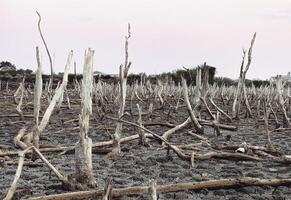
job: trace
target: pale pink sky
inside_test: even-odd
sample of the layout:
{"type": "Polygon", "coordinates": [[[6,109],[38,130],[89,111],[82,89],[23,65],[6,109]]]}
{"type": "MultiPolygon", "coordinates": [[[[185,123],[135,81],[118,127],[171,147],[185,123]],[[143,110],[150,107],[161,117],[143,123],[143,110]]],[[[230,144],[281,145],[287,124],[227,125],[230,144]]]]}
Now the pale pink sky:
{"type": "Polygon", "coordinates": [[[257,31],[257,39],[253,51],[253,61],[248,74],[248,78],[259,78],[264,79],[277,74],[285,74],[291,70],[291,0],[138,0],[108,0],[104,1],[94,0],[0,0],[0,60],[7,60],[15,63],[18,67],[36,69],[35,50],[35,45],[41,48],[42,61],[45,71],[49,73],[49,63],[37,29],[37,17],[35,10],[40,12],[43,18],[42,28],[51,53],[54,54],[55,72],[63,71],[66,57],[70,50],[74,50],[74,57],[77,63],[79,73],[82,68],[84,50],[89,47],[95,49],[95,64],[94,69],[108,73],[117,73],[119,66],[124,60],[124,37],[126,33],[127,23],[130,22],[132,27],[132,37],[130,41],[130,59],[133,63],[130,71],[136,73],[140,72],[157,73],[174,70],[183,66],[188,67],[197,66],[205,61],[209,64],[217,67],[218,76],[225,76],[233,78],[237,78],[241,61],[243,47],[248,48],[253,33],[257,31]]]}

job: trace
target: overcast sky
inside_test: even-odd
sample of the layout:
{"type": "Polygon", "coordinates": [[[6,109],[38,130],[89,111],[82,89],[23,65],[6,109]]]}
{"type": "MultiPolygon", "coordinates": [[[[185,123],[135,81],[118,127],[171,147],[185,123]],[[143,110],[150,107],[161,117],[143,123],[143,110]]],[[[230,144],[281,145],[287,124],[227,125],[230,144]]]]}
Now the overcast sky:
{"type": "Polygon", "coordinates": [[[253,34],[257,31],[257,38],[253,51],[253,62],[247,75],[248,78],[256,78],[265,79],[277,74],[286,74],[291,68],[291,0],[138,0],[103,0],[52,0],[48,1],[38,0],[0,0],[0,60],[7,60],[15,63],[18,68],[25,68],[36,69],[35,46],[40,46],[43,66],[45,72],[49,73],[49,64],[46,53],[38,32],[37,25],[38,18],[34,10],[38,10],[42,16],[42,28],[51,53],[54,58],[54,67],[56,72],[63,71],[67,55],[72,48],[79,72],[82,68],[84,51],[89,47],[95,49],[94,70],[110,73],[117,73],[120,65],[124,59],[124,37],[127,31],[127,23],[131,22],[132,32],[129,47],[130,59],[133,63],[130,71],[135,73],[144,72],[151,74],[174,70],[183,67],[194,67],[205,62],[217,68],[217,76],[226,76],[232,78],[238,77],[242,54],[242,48],[248,48],[253,34]]]}

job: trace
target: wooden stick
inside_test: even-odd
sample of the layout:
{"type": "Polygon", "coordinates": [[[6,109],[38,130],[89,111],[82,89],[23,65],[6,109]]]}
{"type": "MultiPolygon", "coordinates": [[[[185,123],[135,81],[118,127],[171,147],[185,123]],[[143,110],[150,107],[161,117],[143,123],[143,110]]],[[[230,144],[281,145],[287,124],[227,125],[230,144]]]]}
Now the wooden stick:
{"type": "MultiPolygon", "coordinates": [[[[39,151],[42,152],[58,152],[74,150],[75,147],[74,146],[71,146],[67,147],[58,147],[44,148],[40,148],[39,151]]],[[[99,142],[92,144],[92,149],[108,146],[113,144],[113,141],[111,140],[109,141],[99,142]]],[[[121,138],[121,143],[123,143],[138,139],[140,135],[136,134],[128,137],[121,138]]],[[[9,156],[18,155],[19,153],[19,151],[10,151],[8,152],[0,152],[0,156],[2,157],[5,156],[9,156]]],[[[152,134],[145,134],[147,138],[152,137],[152,134]]],[[[26,152],[29,153],[31,153],[31,151],[26,152]]]]}
{"type": "Polygon", "coordinates": [[[212,98],[209,98],[210,103],[215,107],[215,109],[225,116],[226,116],[229,122],[232,122],[232,118],[220,108],[215,104],[212,98]]]}
{"type": "MultiPolygon", "coordinates": [[[[190,182],[173,184],[157,185],[157,192],[161,193],[162,192],[173,192],[189,190],[214,189],[229,187],[236,187],[241,186],[239,187],[250,186],[274,186],[287,185],[291,185],[291,179],[265,179],[245,177],[246,178],[225,179],[213,180],[197,182],[190,182]]],[[[29,200],[61,200],[82,199],[95,198],[102,195],[104,190],[100,189],[98,190],[84,191],[59,194],[29,198],[29,200]]],[[[139,195],[148,193],[148,186],[133,186],[135,187],[120,188],[116,188],[112,189],[112,197],[118,197],[128,195],[139,195]]]]}
{"type": "Polygon", "coordinates": [[[25,156],[25,154],[33,147],[29,147],[24,150],[19,152],[19,160],[18,165],[13,182],[12,182],[11,186],[8,191],[6,196],[5,196],[4,200],[8,200],[12,199],[17,187],[17,183],[21,175],[24,162],[25,156]]]}

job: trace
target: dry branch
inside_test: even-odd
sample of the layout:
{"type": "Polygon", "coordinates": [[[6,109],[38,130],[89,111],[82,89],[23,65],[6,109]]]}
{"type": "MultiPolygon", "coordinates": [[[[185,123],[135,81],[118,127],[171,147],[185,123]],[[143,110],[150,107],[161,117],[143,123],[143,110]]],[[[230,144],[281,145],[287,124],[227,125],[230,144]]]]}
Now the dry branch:
{"type": "Polygon", "coordinates": [[[12,199],[17,187],[17,183],[21,175],[24,162],[25,156],[25,154],[33,147],[29,147],[24,150],[19,152],[19,157],[18,166],[16,171],[15,176],[10,188],[7,193],[7,194],[4,199],[4,200],[8,200],[12,199]]]}
{"type": "Polygon", "coordinates": [[[49,89],[52,89],[53,83],[53,65],[51,56],[47,45],[41,30],[41,16],[37,10],[36,12],[39,18],[38,23],[38,28],[40,35],[45,47],[49,60],[50,64],[51,74],[50,80],[51,84],[51,88],[49,89]]]}

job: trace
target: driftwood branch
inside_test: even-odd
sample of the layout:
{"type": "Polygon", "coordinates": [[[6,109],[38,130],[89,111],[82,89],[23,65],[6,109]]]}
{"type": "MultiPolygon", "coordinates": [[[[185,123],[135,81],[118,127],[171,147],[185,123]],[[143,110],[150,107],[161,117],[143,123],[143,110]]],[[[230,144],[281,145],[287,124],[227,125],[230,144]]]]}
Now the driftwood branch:
{"type": "MultiPolygon", "coordinates": [[[[229,187],[236,187],[241,186],[239,187],[250,186],[274,186],[287,185],[291,185],[291,179],[267,179],[253,178],[245,177],[247,178],[224,179],[196,182],[178,183],[174,184],[158,185],[157,190],[158,193],[167,192],[173,192],[189,190],[214,189],[229,187]]],[[[102,196],[104,189],[99,189],[101,190],[84,191],[59,194],[44,196],[29,198],[29,200],[61,200],[82,199],[86,199],[95,197],[102,196]]],[[[136,187],[118,188],[113,188],[111,193],[113,197],[117,197],[129,195],[139,195],[148,193],[148,186],[134,186],[136,187]]]]}

